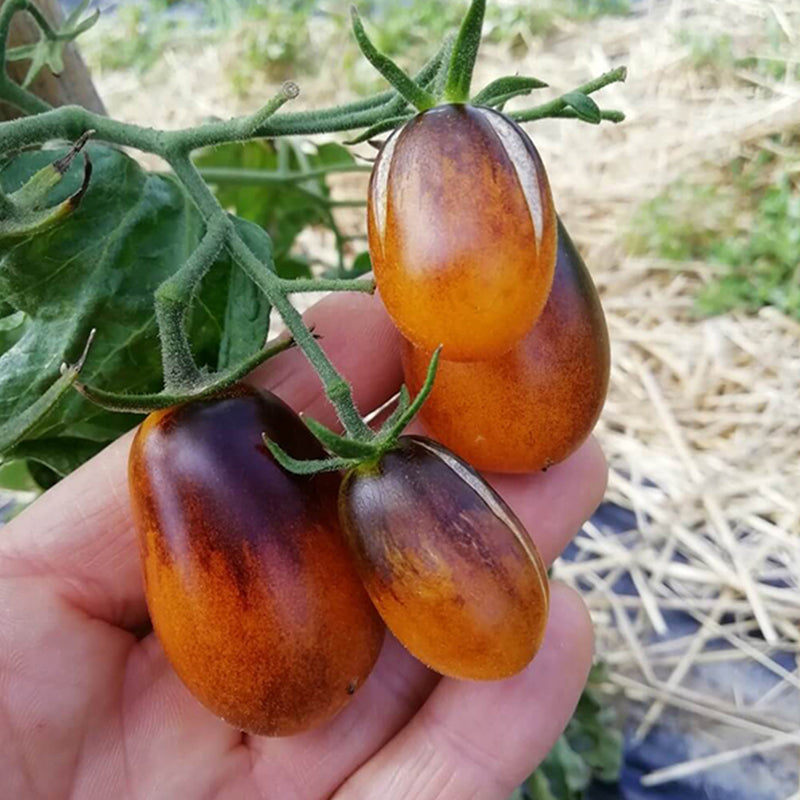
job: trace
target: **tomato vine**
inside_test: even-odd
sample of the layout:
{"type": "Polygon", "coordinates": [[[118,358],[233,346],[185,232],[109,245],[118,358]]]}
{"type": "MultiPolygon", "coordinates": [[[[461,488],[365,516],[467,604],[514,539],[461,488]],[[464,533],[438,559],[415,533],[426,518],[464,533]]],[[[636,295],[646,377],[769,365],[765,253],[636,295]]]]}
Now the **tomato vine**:
{"type": "MultiPolygon", "coordinates": [[[[73,14],[62,29],[56,30],[47,21],[34,0],[9,0],[0,11],[0,98],[28,116],[0,124],[0,148],[6,154],[56,139],[76,142],[69,156],[75,158],[87,139],[130,148],[161,157],[200,214],[206,228],[193,252],[155,291],[153,301],[160,342],[164,389],[155,393],[123,394],[80,381],[77,366],[63,368],[61,378],[29,408],[0,425],[0,455],[8,452],[73,385],[94,403],[112,410],[145,412],[215,393],[237,381],[260,362],[291,345],[298,346],[313,365],[345,431],[344,437],[308,423],[332,457],[319,462],[297,463],[271,442],[270,447],[282,464],[293,471],[308,472],[351,466],[371,454],[375,458],[393,443],[424,401],[435,376],[437,353],[431,361],[426,382],[413,402],[404,388],[396,410],[379,433],[372,432],[354,403],[351,388],[336,370],[288,297],[306,291],[374,291],[374,282],[366,278],[289,280],[274,274],[259,248],[253,246],[217,199],[206,181],[230,177],[210,169],[200,171],[190,156],[197,149],[246,140],[363,130],[353,141],[365,141],[407,122],[416,112],[443,101],[460,102],[468,100],[481,32],[486,0],[472,0],[456,40],[449,39],[413,78],[374,47],[355,9],[352,30],[363,53],[393,87],[369,98],[326,109],[286,113],[281,109],[300,92],[296,84],[286,83],[262,108],[249,115],[178,130],[159,130],[115,120],[76,106],[53,108],[9,78],[4,65],[12,58],[30,57],[33,72],[46,65],[57,68],[62,47],[94,23],[96,15],[79,22],[80,13],[73,14]],[[201,282],[222,252],[243,271],[282,318],[291,337],[214,372],[201,368],[194,360],[187,324],[188,309],[201,282]],[[41,31],[41,40],[21,53],[7,48],[10,24],[15,13],[30,13],[41,31]]],[[[81,200],[78,194],[57,215],[42,206],[59,173],[53,164],[12,195],[0,191],[0,239],[3,235],[2,224],[12,218],[18,224],[14,236],[31,235],[69,213],[81,200]]],[[[507,114],[513,121],[525,122],[550,117],[572,117],[592,124],[623,119],[622,112],[600,109],[590,95],[612,83],[625,80],[625,68],[617,68],[547,103],[507,114]]],[[[471,97],[473,103],[501,109],[509,100],[547,86],[535,77],[509,76],[493,82],[471,97]]],[[[241,180],[292,180],[294,176],[261,174],[257,176],[240,175],[241,180]]],[[[85,154],[85,183],[90,181],[90,157],[85,154]]],[[[312,172],[297,177],[305,181],[312,172]]]]}

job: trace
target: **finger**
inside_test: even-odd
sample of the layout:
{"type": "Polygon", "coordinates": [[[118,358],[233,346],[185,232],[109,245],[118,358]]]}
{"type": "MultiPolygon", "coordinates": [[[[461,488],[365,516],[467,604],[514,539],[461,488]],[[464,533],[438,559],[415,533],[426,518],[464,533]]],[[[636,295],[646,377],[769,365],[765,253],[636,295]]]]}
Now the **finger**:
{"type": "Polygon", "coordinates": [[[543,558],[548,565],[563,551],[600,504],[606,489],[608,472],[605,457],[596,439],[591,436],[579,449],[563,462],[535,475],[507,475],[493,474],[486,477],[521,520],[536,544],[543,558]]]}
{"type": "MultiPolygon", "coordinates": [[[[71,605],[91,615],[131,629],[146,618],[137,548],[130,514],[127,485],[127,460],[132,434],[127,434],[52,489],[3,530],[0,540],[0,575],[35,576],[57,581],[61,593],[71,605]]],[[[365,295],[333,295],[308,311],[307,320],[321,337],[330,358],[352,384],[356,401],[363,410],[379,406],[397,390],[401,372],[396,334],[378,299],[365,295]]],[[[309,409],[324,421],[333,421],[321,393],[319,381],[298,350],[283,353],[259,369],[253,379],[263,386],[275,388],[280,397],[300,412],[309,409]]]]}
{"type": "Polygon", "coordinates": [[[483,683],[443,679],[420,710],[407,726],[346,782],[335,795],[336,800],[358,800],[379,797],[389,800],[413,799],[460,800],[467,797],[485,800],[503,800],[548,753],[574,711],[592,662],[592,626],[584,603],[570,588],[554,584],[548,626],[542,648],[530,666],[519,675],[504,681],[483,683]]]}
{"type": "Polygon", "coordinates": [[[328,797],[345,778],[388,741],[397,730],[401,729],[423,704],[441,678],[414,658],[391,635],[387,635],[380,657],[368,679],[347,707],[326,725],[288,739],[248,738],[248,745],[254,755],[254,773],[260,783],[269,787],[276,798],[291,797],[300,800],[328,797]]]}

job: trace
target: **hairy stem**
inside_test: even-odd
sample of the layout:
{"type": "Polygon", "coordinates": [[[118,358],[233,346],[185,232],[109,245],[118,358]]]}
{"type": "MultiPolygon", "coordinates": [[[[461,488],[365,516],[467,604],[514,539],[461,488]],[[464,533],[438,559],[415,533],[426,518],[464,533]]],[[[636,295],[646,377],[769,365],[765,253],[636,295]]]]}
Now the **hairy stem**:
{"type": "Polygon", "coordinates": [[[286,294],[311,292],[332,291],[339,291],[358,292],[370,294],[375,291],[375,284],[373,280],[365,278],[349,279],[313,279],[280,279],[280,285],[286,294]]]}
{"type": "MultiPolygon", "coordinates": [[[[514,112],[510,116],[518,122],[527,122],[553,116],[573,116],[569,114],[565,115],[560,112],[568,109],[568,104],[563,95],[549,102],[524,111],[514,112]]],[[[603,74],[595,79],[584,84],[573,91],[588,95],[593,93],[612,83],[625,81],[627,74],[626,67],[620,67],[603,74]]]]}
{"type": "Polygon", "coordinates": [[[229,228],[216,217],[208,226],[203,239],[183,266],[159,286],[155,294],[155,311],[162,347],[162,359],[165,390],[172,391],[189,388],[200,383],[202,377],[193,357],[186,329],[186,321],[192,298],[200,283],[224,245],[229,228]]]}
{"type": "Polygon", "coordinates": [[[278,170],[267,170],[217,167],[199,168],[199,173],[204,180],[214,184],[267,185],[280,184],[290,184],[324,177],[331,174],[348,173],[371,173],[371,166],[359,164],[337,164],[326,167],[305,171],[285,172],[278,170]]]}
{"type": "Polygon", "coordinates": [[[262,264],[238,236],[232,236],[230,243],[232,255],[253,281],[264,293],[280,315],[298,347],[299,346],[317,371],[328,398],[333,405],[346,432],[354,439],[365,441],[372,437],[372,433],[359,414],[354,404],[351,389],[329,360],[312,333],[304,323],[301,315],[292,305],[281,289],[279,279],[262,264]]]}

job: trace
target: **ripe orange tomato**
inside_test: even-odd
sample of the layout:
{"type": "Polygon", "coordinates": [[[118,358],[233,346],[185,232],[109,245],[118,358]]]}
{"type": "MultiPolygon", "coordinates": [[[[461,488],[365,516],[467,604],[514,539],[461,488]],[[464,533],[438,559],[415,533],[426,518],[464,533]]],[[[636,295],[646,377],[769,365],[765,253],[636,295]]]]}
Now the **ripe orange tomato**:
{"type": "Polygon", "coordinates": [[[319,458],[325,453],[296,414],[275,396],[240,387],[214,399],[195,401],[150,415],[138,430],[129,458],[129,483],[144,572],[146,597],[154,628],[175,671],[198,700],[214,713],[238,728],[259,735],[290,735],[321,723],[341,709],[368,677],[381,647],[384,628],[359,579],[340,529],[337,513],[338,476],[328,474],[300,478],[279,468],[262,441],[263,432],[296,458],[319,458]]]}
{"type": "Polygon", "coordinates": [[[443,357],[453,361],[484,360],[505,354],[530,330],[544,307],[552,281],[555,259],[556,233],[555,214],[546,173],[537,150],[522,129],[504,115],[490,109],[459,105],[441,105],[420,114],[387,139],[373,167],[368,200],[369,248],[378,289],[392,319],[406,338],[429,352],[443,343],[443,357]]]}
{"type": "MultiPolygon", "coordinates": [[[[564,227],[559,220],[557,262],[551,293],[539,321],[520,344],[500,359],[477,363],[458,363],[440,360],[433,390],[419,413],[428,432],[479,470],[504,472],[530,472],[562,461],[590,435],[603,406],[608,384],[610,363],[609,340],[603,311],[589,272],[564,227]]],[[[406,384],[415,393],[424,381],[431,354],[405,342],[402,351],[406,384]]]]}
{"type": "Polygon", "coordinates": [[[518,672],[529,663],[539,648],[546,625],[549,597],[547,572],[534,544],[521,522],[491,487],[473,469],[437,443],[423,437],[405,436],[375,464],[364,464],[344,476],[340,493],[340,517],[360,574],[372,600],[390,630],[415,657],[441,674],[465,679],[484,680],[505,678],[518,672]]]}

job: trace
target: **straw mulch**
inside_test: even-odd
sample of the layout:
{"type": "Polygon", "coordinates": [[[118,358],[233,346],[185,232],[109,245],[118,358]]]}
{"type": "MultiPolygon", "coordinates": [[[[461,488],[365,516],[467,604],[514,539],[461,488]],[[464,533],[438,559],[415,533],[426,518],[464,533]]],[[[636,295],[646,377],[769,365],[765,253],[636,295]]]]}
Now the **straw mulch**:
{"type": "Polygon", "coordinates": [[[644,777],[647,787],[720,766],[736,781],[744,758],[755,753],[782,758],[774,775],[760,775],[763,797],[796,792],[800,722],[800,323],[769,307],[750,317],[740,312],[703,320],[693,313],[695,292],[720,268],[706,263],[681,264],[625,255],[624,239],[635,209],[678,177],[713,179],[717,165],[779,147],[772,136],[800,128],[800,84],[789,79],[778,83],[737,68],[720,77],[692,68],[691,45],[681,45],[679,31],[690,31],[695,38],[728,35],[735,55],[764,54],[764,29],[770,25],[779,32],[778,58],[800,59],[800,4],[784,2],[685,2],[658,5],[643,17],[593,25],[593,41],[579,51],[571,37],[534,61],[541,76],[562,52],[577,54],[557,83],[565,87],[581,76],[624,62],[629,65],[629,82],[602,93],[606,104],[627,112],[626,124],[597,131],[561,123],[545,124],[538,140],[550,166],[556,198],[585,255],[603,298],[613,347],[612,387],[598,431],[611,465],[608,499],[634,513],[623,536],[589,523],[577,540],[578,559],[557,564],[555,576],[579,586],[597,621],[597,652],[610,666],[607,690],[625,694],[638,705],[638,736],[644,736],[669,707],[672,724],[694,732],[688,760],[644,777]],[[696,624],[676,628],[676,611],[685,612],[696,624]]]}
{"type": "MultiPolygon", "coordinates": [[[[613,365],[610,395],[597,432],[611,461],[608,499],[631,512],[629,529],[621,535],[589,523],[577,539],[577,559],[557,564],[554,574],[580,588],[597,621],[597,653],[609,666],[607,692],[626,699],[643,737],[654,723],[666,721],[693,734],[687,760],[644,777],[647,786],[722,766],[735,779],[746,755],[784,758],[762,778],[769,797],[797,792],[796,770],[800,741],[800,324],[770,307],[751,317],[739,312],[702,320],[694,312],[695,292],[720,269],[712,264],[668,262],[626,255],[625,239],[634,210],[677,178],[711,176],[731,159],[781,147],[772,136],[800,128],[800,85],[791,78],[778,82],[734,66],[720,74],[695,68],[691,41],[728,36],[735,55],[763,54],[795,64],[800,55],[800,8],[795,0],[678,0],[637,4],[635,16],[580,25],[568,22],[544,44],[534,41],[524,63],[513,63],[504,51],[489,48],[481,64],[483,80],[516,70],[546,79],[556,91],[564,91],[622,62],[629,66],[629,82],[609,87],[596,97],[603,107],[620,108],[629,116],[626,124],[596,128],[565,121],[546,121],[535,126],[535,137],[548,166],[558,207],[585,256],[603,298],[612,341],[613,365]]],[[[173,53],[144,83],[139,75],[101,75],[98,87],[112,114],[157,125],[187,124],[208,115],[227,116],[243,107],[220,79],[225,53],[209,47],[191,64],[173,53]]],[[[332,102],[330,87],[303,82],[303,103],[332,102]]],[[[252,106],[273,90],[254,91],[252,106]]]]}

